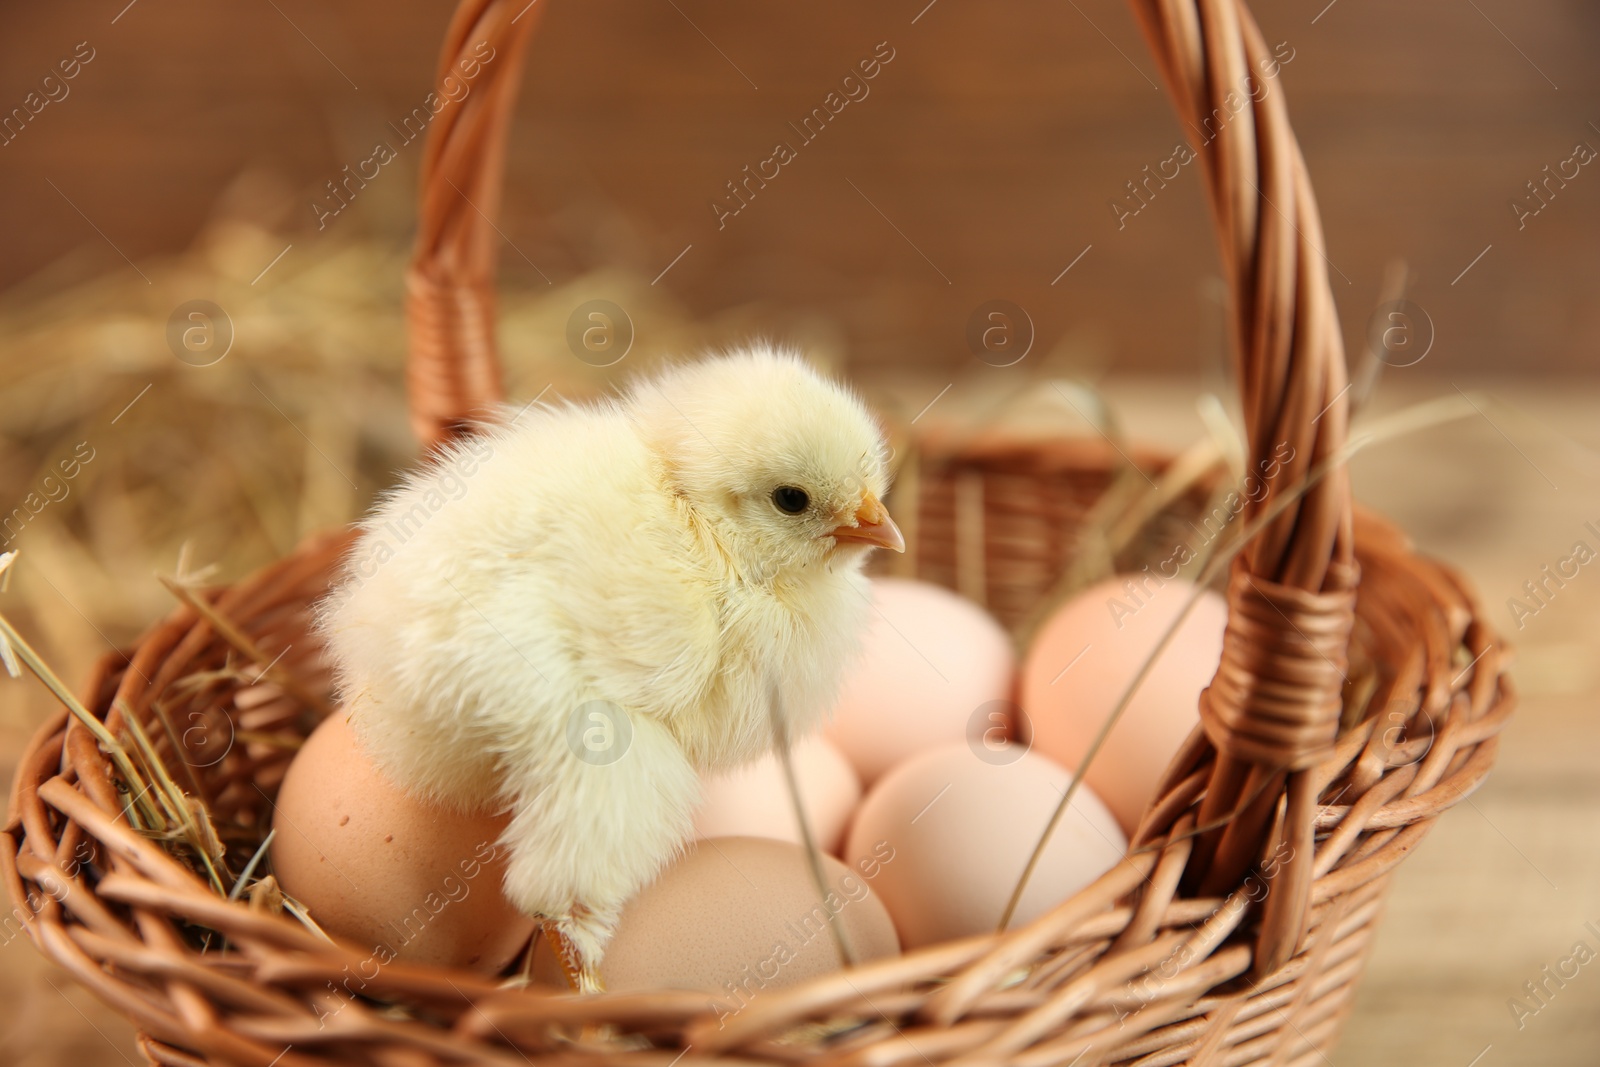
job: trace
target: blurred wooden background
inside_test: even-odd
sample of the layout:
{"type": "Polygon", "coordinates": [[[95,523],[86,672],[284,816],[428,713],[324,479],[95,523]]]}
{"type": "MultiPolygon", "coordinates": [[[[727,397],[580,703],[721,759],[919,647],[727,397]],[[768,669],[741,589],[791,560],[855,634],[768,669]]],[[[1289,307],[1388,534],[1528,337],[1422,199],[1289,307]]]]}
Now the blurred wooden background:
{"type": "MultiPolygon", "coordinates": [[[[511,143],[503,261],[508,284],[554,284],[600,265],[627,266],[652,278],[683,254],[662,281],[701,314],[759,299],[776,333],[819,316],[840,327],[855,362],[971,365],[963,330],[978,304],[999,297],[1028,309],[1042,349],[1065,342],[1074,359],[1131,370],[1189,370],[1211,353],[1216,296],[1201,283],[1216,267],[1198,176],[1189,167],[1121,230],[1109,203],[1182,140],[1130,12],[1113,0],[979,4],[966,0],[744,4],[726,0],[543,2],[551,6],[536,40],[511,143]],[[790,129],[884,40],[895,56],[814,143],[801,147],[790,129]],[[795,141],[800,156],[719,231],[711,202],[781,139],[795,141]]],[[[1387,261],[1405,258],[1439,340],[1416,374],[1474,371],[1562,372],[1588,368],[1600,337],[1600,170],[1583,166],[1521,230],[1510,203],[1583,141],[1600,150],[1600,7],[1582,0],[1262,0],[1254,6],[1267,39],[1292,57],[1279,74],[1321,198],[1333,279],[1351,346],[1361,344],[1387,261]]],[[[330,227],[409,227],[417,146],[401,147],[392,127],[424,99],[451,4],[442,0],[320,5],[297,0],[221,5],[190,0],[10,5],[0,27],[0,108],[14,108],[82,41],[95,58],[0,151],[0,285],[30,275],[79,245],[136,265],[189,242],[222,189],[244,168],[266,168],[281,177],[280,195],[260,199],[303,256],[319,240],[313,201],[384,138],[400,154],[330,227]]]]}

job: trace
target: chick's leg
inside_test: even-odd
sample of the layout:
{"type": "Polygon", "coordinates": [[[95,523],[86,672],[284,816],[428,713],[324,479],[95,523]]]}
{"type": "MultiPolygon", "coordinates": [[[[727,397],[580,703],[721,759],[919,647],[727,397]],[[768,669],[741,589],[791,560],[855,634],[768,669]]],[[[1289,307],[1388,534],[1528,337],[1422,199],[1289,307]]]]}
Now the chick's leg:
{"type": "Polygon", "coordinates": [[[652,717],[613,708],[608,745],[569,744],[565,735],[537,751],[526,751],[513,766],[514,815],[502,838],[510,854],[505,879],[506,896],[525,913],[538,917],[556,933],[563,960],[579,988],[597,986],[600,962],[625,903],[654,877],[690,836],[698,778],[670,733],[652,717]]]}
{"type": "Polygon", "coordinates": [[[603,988],[597,965],[590,965],[579,947],[580,940],[588,943],[593,937],[580,937],[577,927],[592,914],[580,905],[575,905],[572,915],[555,920],[541,918],[539,930],[546,940],[571,988],[580,993],[601,992],[603,988]]]}

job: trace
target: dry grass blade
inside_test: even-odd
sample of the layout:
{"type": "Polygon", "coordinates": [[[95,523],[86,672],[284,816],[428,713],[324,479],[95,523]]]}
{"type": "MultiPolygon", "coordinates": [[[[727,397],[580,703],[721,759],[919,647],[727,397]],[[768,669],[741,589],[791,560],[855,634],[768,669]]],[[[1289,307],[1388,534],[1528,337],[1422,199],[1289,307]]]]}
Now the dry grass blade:
{"type": "Polygon", "coordinates": [[[1227,459],[1222,447],[1211,437],[1202,438],[1176,457],[1160,475],[1154,488],[1137,496],[1109,526],[1107,537],[1114,555],[1126,548],[1143,528],[1179,500],[1227,459]]]}
{"type": "Polygon", "coordinates": [[[185,751],[179,733],[172,722],[170,714],[160,699],[152,699],[150,705],[161,724],[173,752],[179,755],[178,762],[191,786],[191,795],[198,796],[205,796],[193,768],[181,754],[185,751]]]}
{"type": "Polygon", "coordinates": [[[118,702],[113,707],[122,717],[127,736],[133,739],[131,750],[137,758],[149,783],[144,793],[152,796],[161,810],[161,817],[154,829],[166,833],[170,824],[183,822],[183,794],[175,787],[170,793],[165,785],[171,780],[142,727],[125,704],[118,702]]]}
{"type": "Polygon", "coordinates": [[[266,856],[276,835],[276,827],[265,837],[234,883],[233,888],[228,892],[227,897],[230,901],[237,900],[257,868],[262,859],[266,856]]]}
{"type": "Polygon", "coordinates": [[[186,793],[171,777],[139,720],[126,705],[119,702],[115,707],[134,742],[151,782],[149,791],[154,794],[166,813],[166,824],[157,828],[167,839],[182,841],[200,861],[213,885],[219,893],[226,892],[225,850],[211,822],[209,812],[199,799],[186,793]]]}
{"type": "Polygon", "coordinates": [[[146,829],[161,821],[162,815],[145,797],[150,788],[136,768],[126,749],[101,721],[82,705],[56,674],[21,636],[4,615],[0,612],[0,646],[6,647],[8,660],[14,657],[34,675],[51,693],[96,739],[102,749],[112,760],[130,793],[128,813],[133,825],[146,829]]]}
{"type": "Polygon", "coordinates": [[[288,913],[314,934],[330,944],[335,944],[334,939],[323,930],[311,917],[308,911],[303,905],[284,894],[279,889],[278,894],[283,910],[288,913]]]}
{"type": "MultiPolygon", "coordinates": [[[[1095,531],[1089,541],[1104,547],[1093,554],[1080,551],[1068,564],[1062,576],[1041,600],[1020,629],[1019,640],[1024,647],[1058,608],[1098,581],[1114,573],[1116,559],[1130,548],[1141,531],[1175,502],[1185,496],[1227,459],[1224,450],[1212,438],[1204,438],[1178,456],[1166,469],[1152,487],[1130,499],[1117,499],[1115,508],[1096,507],[1085,520],[1085,528],[1095,531]]],[[[1208,557],[1201,557],[1190,569],[1203,570],[1208,557]]]]}
{"type": "Polygon", "coordinates": [[[816,843],[804,806],[793,764],[786,722],[783,718],[780,689],[775,681],[769,684],[769,709],[776,753],[783,771],[794,814],[801,833],[802,845],[810,873],[822,904],[829,917],[829,927],[841,960],[848,966],[854,966],[859,960],[836,910],[828,906],[826,902],[831,893],[828,887],[821,852],[816,843]]]}
{"type": "Polygon", "coordinates": [[[252,884],[247,897],[248,905],[252,911],[266,911],[280,915],[284,910],[285,897],[274,876],[269,874],[252,884]]]}
{"type": "MultiPolygon", "coordinates": [[[[10,642],[0,636],[0,660],[11,678],[21,678],[21,668],[10,642]]],[[[17,557],[18,552],[14,550],[0,554],[0,592],[9,587],[10,569],[17,557]]]]}
{"type": "Polygon", "coordinates": [[[258,664],[261,669],[261,679],[269,679],[310,707],[316,709],[323,718],[333,711],[322,696],[306,688],[290,673],[277,666],[275,658],[268,656],[247,636],[202,597],[195,594],[191,588],[175,579],[165,576],[158,576],[159,580],[173,595],[196,611],[234,648],[258,664]]]}
{"type": "MultiPolygon", "coordinates": [[[[218,892],[227,892],[216,864],[221,862],[223,849],[203,805],[197,803],[172,780],[138,718],[123,704],[116,705],[133,745],[126,745],[83,705],[4,616],[0,613],[0,647],[4,647],[8,661],[15,660],[30,671],[94,737],[113,762],[127,796],[123,810],[130,824],[145,834],[161,840],[180,840],[198,857],[218,892]]],[[[15,554],[10,553],[0,564],[8,567],[15,554]]]]}

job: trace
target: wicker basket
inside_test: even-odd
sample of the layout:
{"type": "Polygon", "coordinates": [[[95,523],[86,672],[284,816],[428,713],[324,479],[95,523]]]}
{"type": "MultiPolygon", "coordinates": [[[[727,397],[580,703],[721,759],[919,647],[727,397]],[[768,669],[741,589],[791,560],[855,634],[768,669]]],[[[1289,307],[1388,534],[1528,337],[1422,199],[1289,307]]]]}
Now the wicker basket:
{"type": "MultiPolygon", "coordinates": [[[[591,996],[508,988],[484,976],[393,962],[348,1000],[338,988],[366,952],[320,939],[289,917],[228,899],[129,823],[117,773],[90,729],[65,711],[43,726],[21,762],[0,854],[2,875],[37,947],[138,1025],[152,1063],[276,1065],[610,1062],[689,1067],[698,1061],[869,1064],[1313,1064],[1333,1044],[1364,962],[1390,874],[1441,813],[1483,781],[1514,703],[1497,643],[1459,577],[1415,555],[1395,529],[1353,510],[1338,453],[1346,437],[1345,367],[1322,255],[1320,221],[1279,88],[1246,80],[1269,53],[1240,0],[1135,0],[1134,5],[1204,169],[1233,301],[1250,454],[1263,458],[1287,441],[1297,457],[1244,517],[1263,524],[1233,565],[1223,663],[1201,702],[1202,724],[1169,769],[1125,862],[1029,926],[918,951],[765,995],[725,1021],[696,993],[591,996]],[[1369,665],[1377,684],[1365,719],[1340,731],[1341,677],[1353,659],[1369,665]],[[1332,469],[1299,498],[1280,492],[1319,464],[1332,469]]],[[[308,631],[308,607],[325,589],[351,539],[344,532],[306,542],[290,557],[229,588],[208,591],[150,631],[129,653],[104,660],[83,702],[115,734],[141,723],[158,756],[208,809],[235,871],[260,841],[295,742],[325,713],[328,675],[308,631]],[[224,759],[199,769],[182,759],[172,721],[225,727],[239,737],[224,759]],[[243,658],[276,663],[262,685],[225,668],[243,658]]],[[[497,52],[462,105],[443,110],[428,133],[417,254],[408,278],[412,412],[417,435],[431,445],[501,391],[493,339],[493,252],[503,144],[528,34],[547,5],[464,0],[449,29],[440,76],[486,40],[497,52]]],[[[915,573],[974,595],[1011,626],[1025,620],[1071,560],[1077,527],[1122,460],[1094,443],[989,441],[926,449],[894,505],[916,531],[915,573]]]]}

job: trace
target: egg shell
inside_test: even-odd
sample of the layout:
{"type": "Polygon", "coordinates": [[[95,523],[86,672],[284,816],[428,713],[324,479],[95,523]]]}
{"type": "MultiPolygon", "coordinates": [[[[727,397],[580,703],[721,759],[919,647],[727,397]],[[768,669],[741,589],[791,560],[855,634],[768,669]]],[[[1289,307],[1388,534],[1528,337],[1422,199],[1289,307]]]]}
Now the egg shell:
{"type": "Polygon", "coordinates": [[[873,607],[861,657],[847,674],[826,735],[848,757],[867,786],[895,764],[920,751],[990,729],[998,706],[1009,708],[1014,689],[1015,655],[1008,634],[977,605],[937,585],[907,579],[879,578],[872,581],[873,607]]]}
{"type": "Polygon", "coordinates": [[[503,896],[504,847],[496,844],[508,820],[508,814],[462,813],[412,797],[385,779],[363,750],[341,711],[317,726],[289,767],[275,803],[270,864],[283,891],[303,904],[323,930],[373,952],[377,964],[396,959],[421,964],[455,966],[496,974],[527,944],[535,924],[503,896]]]}
{"type": "MultiPolygon", "coordinates": [[[[707,991],[735,1010],[766,991],[795,984],[841,969],[841,962],[824,905],[815,888],[804,851],[793,844],[756,836],[697,840],[649,886],[627,904],[600,967],[605,989],[616,992],[669,988],[707,991]]],[[[872,890],[868,869],[877,874],[877,866],[848,867],[832,857],[823,856],[825,879],[850,945],[861,962],[898,954],[899,946],[890,917],[872,890]]]]}
{"type": "MultiPolygon", "coordinates": [[[[1193,584],[1177,579],[1165,580],[1147,575],[1114,577],[1083,592],[1058,610],[1040,630],[1029,651],[1023,671],[1021,704],[1033,750],[1076,769],[1122,694],[1194,591],[1193,584]]],[[[1214,675],[1219,663],[1227,612],[1225,600],[1208,589],[1200,597],[1146,677],[1086,773],[1085,780],[1112,810],[1126,833],[1133,833],[1169,762],[1198,723],[1198,697],[1214,675]]]]}
{"type": "MultiPolygon", "coordinates": [[[[802,839],[781,765],[776,755],[769,754],[752,764],[703,780],[702,801],[695,814],[695,834],[701,838],[740,836],[766,837],[800,844],[802,839]]],[[[807,819],[819,849],[836,854],[842,844],[844,831],[862,792],[859,779],[848,760],[828,741],[817,735],[796,742],[792,750],[792,763],[807,819]]]]}
{"type": "MultiPolygon", "coordinates": [[[[881,868],[872,885],[892,916],[903,946],[909,950],[961,937],[994,931],[1034,848],[1072,778],[1062,767],[1013,743],[985,748],[981,757],[965,742],[924,752],[897,767],[872,788],[856,815],[844,856],[854,863],[879,854],[881,868]]],[[[1010,926],[1020,926],[1056,905],[1115,865],[1126,852],[1126,839],[1108,809],[1086,788],[1080,788],[1057,826],[1031,878],[1010,926]]]]}

